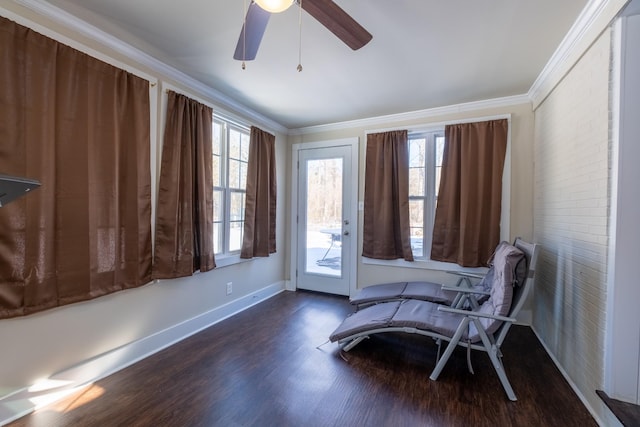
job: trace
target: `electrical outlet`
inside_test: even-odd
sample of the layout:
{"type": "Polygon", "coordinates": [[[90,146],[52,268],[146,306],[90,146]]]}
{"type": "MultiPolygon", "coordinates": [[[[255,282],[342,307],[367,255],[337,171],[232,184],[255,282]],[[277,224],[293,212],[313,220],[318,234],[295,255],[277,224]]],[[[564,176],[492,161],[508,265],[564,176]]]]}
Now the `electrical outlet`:
{"type": "Polygon", "coordinates": [[[226,294],[228,295],[232,294],[232,282],[228,282],[226,285],[226,294]]]}

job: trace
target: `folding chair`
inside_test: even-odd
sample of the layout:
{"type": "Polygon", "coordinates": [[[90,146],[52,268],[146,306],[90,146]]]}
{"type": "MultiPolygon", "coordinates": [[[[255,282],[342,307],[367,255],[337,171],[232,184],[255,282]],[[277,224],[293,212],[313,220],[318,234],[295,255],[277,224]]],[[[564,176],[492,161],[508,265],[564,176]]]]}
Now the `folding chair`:
{"type": "Polygon", "coordinates": [[[487,353],[509,399],[516,401],[516,396],[508,380],[502,362],[501,346],[511,326],[516,320],[517,315],[521,309],[532,286],[539,249],[539,245],[529,243],[517,238],[515,247],[509,244],[499,247],[494,257],[494,276],[489,298],[480,305],[469,310],[464,310],[426,301],[410,299],[380,303],[360,310],[347,317],[343,322],[330,336],[331,342],[338,342],[342,351],[348,351],[370,335],[392,332],[416,333],[434,338],[440,349],[441,342],[449,342],[429,378],[436,381],[457,345],[468,348],[468,358],[469,370],[473,372],[470,359],[471,350],[483,351],[487,353]],[[524,256],[526,260],[527,272],[525,283],[517,284],[515,278],[516,265],[524,256]]]}

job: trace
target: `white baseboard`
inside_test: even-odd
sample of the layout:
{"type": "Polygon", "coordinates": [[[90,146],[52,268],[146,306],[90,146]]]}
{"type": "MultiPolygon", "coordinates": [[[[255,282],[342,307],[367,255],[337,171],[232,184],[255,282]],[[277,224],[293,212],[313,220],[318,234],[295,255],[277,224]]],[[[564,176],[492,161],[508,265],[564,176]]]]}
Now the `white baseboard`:
{"type": "Polygon", "coordinates": [[[291,291],[295,291],[296,289],[295,285],[294,284],[291,280],[287,280],[283,283],[285,283],[285,290],[291,291]]]}
{"type": "Polygon", "coordinates": [[[543,347],[556,366],[570,386],[598,424],[600,427],[605,425],[602,421],[599,415],[591,405],[584,395],[561,365],[553,353],[552,353],[533,326],[530,327],[543,347]]]}
{"type": "Polygon", "coordinates": [[[280,293],[285,290],[285,282],[282,281],[271,285],[190,319],[172,326],[164,330],[111,350],[93,358],[87,360],[53,375],[48,380],[51,386],[46,390],[34,390],[34,387],[26,387],[0,397],[0,427],[41,407],[52,403],[74,392],[85,385],[90,384],[116,372],[231,316],[280,293]]]}

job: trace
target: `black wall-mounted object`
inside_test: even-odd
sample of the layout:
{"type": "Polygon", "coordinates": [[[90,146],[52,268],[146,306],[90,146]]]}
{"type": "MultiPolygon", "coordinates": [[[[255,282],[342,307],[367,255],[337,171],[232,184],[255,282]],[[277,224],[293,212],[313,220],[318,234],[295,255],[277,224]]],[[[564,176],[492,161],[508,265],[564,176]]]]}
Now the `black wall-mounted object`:
{"type": "Polygon", "coordinates": [[[39,181],[27,178],[4,175],[0,174],[0,207],[4,206],[10,202],[26,194],[30,191],[37,188],[41,185],[39,181]]]}

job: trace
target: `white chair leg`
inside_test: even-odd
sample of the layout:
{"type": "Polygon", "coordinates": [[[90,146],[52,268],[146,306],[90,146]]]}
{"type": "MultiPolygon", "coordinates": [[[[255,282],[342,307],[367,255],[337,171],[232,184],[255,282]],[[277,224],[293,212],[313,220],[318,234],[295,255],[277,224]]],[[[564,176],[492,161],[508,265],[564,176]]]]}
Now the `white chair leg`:
{"type": "Polygon", "coordinates": [[[503,364],[498,356],[498,347],[492,344],[482,325],[478,319],[474,319],[474,322],[478,331],[484,346],[505,391],[509,399],[513,401],[518,400],[509,381],[504,370],[503,364]]]}
{"type": "Polygon", "coordinates": [[[343,351],[347,352],[350,350],[362,341],[367,338],[369,338],[369,336],[361,336],[357,338],[356,338],[345,344],[342,348],[343,351]]]}
{"type": "Polygon", "coordinates": [[[468,325],[470,320],[467,316],[461,322],[456,332],[449,343],[446,349],[430,376],[430,379],[435,381],[438,377],[461,338],[464,332],[468,329],[468,325]]]}

